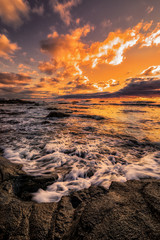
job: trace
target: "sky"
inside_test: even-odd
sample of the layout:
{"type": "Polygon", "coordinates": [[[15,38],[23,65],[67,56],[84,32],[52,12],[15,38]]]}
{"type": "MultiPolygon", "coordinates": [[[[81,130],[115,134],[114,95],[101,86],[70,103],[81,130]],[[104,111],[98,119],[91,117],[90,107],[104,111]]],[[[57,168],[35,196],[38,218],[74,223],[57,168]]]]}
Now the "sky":
{"type": "Polygon", "coordinates": [[[46,0],[0,0],[0,98],[41,99],[59,97],[85,96],[114,97],[156,97],[160,96],[160,0],[46,0]]]}

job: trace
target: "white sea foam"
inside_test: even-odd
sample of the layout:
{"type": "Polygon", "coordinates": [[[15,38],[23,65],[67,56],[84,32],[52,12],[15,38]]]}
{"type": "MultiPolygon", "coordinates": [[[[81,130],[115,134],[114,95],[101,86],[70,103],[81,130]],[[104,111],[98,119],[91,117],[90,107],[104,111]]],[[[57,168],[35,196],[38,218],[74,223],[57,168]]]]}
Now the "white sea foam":
{"type": "Polygon", "coordinates": [[[38,202],[42,202],[59,201],[63,195],[68,195],[70,192],[79,190],[90,187],[92,185],[100,185],[108,189],[112,181],[118,181],[123,182],[132,179],[138,179],[145,178],[149,177],[160,178],[160,168],[159,164],[155,160],[155,154],[150,154],[142,158],[140,163],[134,163],[126,165],[117,164],[113,165],[112,163],[104,162],[100,162],[94,168],[95,172],[93,176],[89,177],[87,175],[87,171],[90,169],[86,167],[78,168],[77,165],[72,163],[72,169],[63,179],[62,177],[56,182],[49,186],[46,191],[41,189],[36,193],[34,193],[33,201],[34,200],[38,202]]]}
{"type": "MultiPolygon", "coordinates": [[[[52,153],[47,154],[42,157],[37,158],[32,160],[28,158],[32,158],[37,152],[35,151],[29,152],[29,150],[23,149],[19,149],[19,152],[6,149],[5,156],[14,162],[19,163],[23,163],[24,166],[23,169],[30,174],[35,175],[43,175],[48,171],[52,173],[57,172],[57,168],[61,167],[61,171],[58,171],[58,180],[54,183],[46,188],[47,190],[40,189],[35,193],[33,195],[33,200],[40,202],[46,202],[59,201],[63,195],[67,195],[73,191],[77,191],[86,188],[88,188],[92,185],[100,185],[108,189],[112,181],[119,181],[123,182],[132,179],[139,179],[149,177],[160,178],[160,152],[156,152],[151,154],[146,155],[138,161],[124,164],[114,161],[113,162],[114,156],[109,155],[109,157],[104,158],[98,161],[93,158],[91,159],[82,158],[76,155],[72,155],[66,154],[62,152],[56,151],[52,153]]],[[[51,144],[47,144],[45,148],[47,151],[52,145],[52,151],[54,146],[53,141],[51,144]]],[[[74,151],[75,153],[80,150],[79,149],[74,151]]]]}
{"type": "MultiPolygon", "coordinates": [[[[116,117],[113,123],[103,121],[99,122],[94,119],[76,118],[75,115],[69,119],[59,119],[45,124],[41,124],[49,112],[41,107],[25,110],[27,114],[4,118],[3,129],[7,129],[11,130],[6,137],[3,135],[5,141],[4,148],[4,156],[13,162],[23,164],[23,170],[27,173],[35,176],[39,175],[43,176],[50,175],[54,173],[58,173],[58,179],[45,190],[41,189],[37,192],[33,194],[33,199],[38,202],[48,202],[59,201],[62,196],[70,194],[73,191],[77,191],[85,188],[89,188],[92,185],[100,185],[108,189],[112,181],[119,181],[123,182],[132,179],[138,179],[148,177],[160,178],[160,152],[153,149],[149,151],[147,147],[144,150],[142,145],[127,147],[121,147],[126,144],[126,140],[124,136],[116,137],[112,136],[111,131],[108,135],[108,127],[114,134],[116,125],[112,126],[120,117],[117,113],[111,117],[116,117]],[[9,120],[18,120],[16,124],[10,125],[9,120]],[[140,158],[135,156],[140,153],[140,158]]],[[[125,122],[117,123],[117,132],[122,127],[122,135],[126,126],[135,125],[139,119],[137,116],[137,120],[133,119],[127,119],[128,123],[125,122]]],[[[148,126],[146,123],[142,131],[148,131],[148,126]]],[[[134,134],[133,128],[128,128],[130,132],[134,134]]],[[[84,103],[89,106],[92,103],[84,103]]],[[[15,105],[13,111],[18,108],[15,105]]],[[[94,111],[92,115],[96,115],[94,111]]],[[[157,120],[159,115],[157,112],[157,120]]]]}

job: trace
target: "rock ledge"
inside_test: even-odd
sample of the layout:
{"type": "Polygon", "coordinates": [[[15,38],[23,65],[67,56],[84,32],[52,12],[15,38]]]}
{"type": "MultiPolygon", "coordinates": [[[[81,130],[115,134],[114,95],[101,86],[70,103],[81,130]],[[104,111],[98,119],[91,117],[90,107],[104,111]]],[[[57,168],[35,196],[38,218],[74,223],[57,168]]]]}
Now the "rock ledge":
{"type": "Polygon", "coordinates": [[[100,187],[91,187],[82,191],[72,193],[70,196],[63,197],[59,203],[36,203],[32,201],[29,194],[40,187],[44,188],[56,179],[56,174],[48,178],[36,178],[28,176],[21,170],[22,166],[12,163],[0,156],[0,239],[5,240],[68,240],[97,240],[101,239],[108,240],[134,240],[138,239],[143,240],[160,240],[160,180],[152,179],[144,179],[140,181],[134,180],[123,183],[112,182],[109,192],[100,187]]]}

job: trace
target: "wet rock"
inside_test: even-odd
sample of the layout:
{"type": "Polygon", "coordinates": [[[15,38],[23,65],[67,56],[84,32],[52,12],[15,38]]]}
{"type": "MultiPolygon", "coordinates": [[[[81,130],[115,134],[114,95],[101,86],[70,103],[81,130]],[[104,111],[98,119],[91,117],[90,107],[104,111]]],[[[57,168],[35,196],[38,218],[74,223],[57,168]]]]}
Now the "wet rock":
{"type": "Polygon", "coordinates": [[[127,110],[122,110],[123,113],[146,113],[146,111],[138,110],[126,109],[127,110]]]}
{"type": "Polygon", "coordinates": [[[72,101],[72,103],[73,105],[79,103],[78,101],[72,101]]]}
{"type": "Polygon", "coordinates": [[[28,201],[32,199],[32,193],[37,192],[39,188],[46,190],[47,186],[52,184],[58,179],[58,175],[56,174],[55,174],[48,176],[44,177],[46,176],[40,177],[42,176],[36,177],[25,175],[23,175],[19,177],[15,180],[15,184],[14,189],[16,195],[23,200],[28,201]]]}
{"type": "Polygon", "coordinates": [[[95,170],[91,169],[90,168],[87,172],[87,177],[89,177],[89,178],[93,176],[95,172],[95,170]]]}
{"type": "Polygon", "coordinates": [[[40,123],[44,125],[45,124],[50,124],[50,122],[48,121],[43,121],[40,123]]]}
{"type": "Polygon", "coordinates": [[[21,111],[17,112],[19,111],[12,112],[14,111],[0,109],[0,114],[11,115],[19,115],[27,113],[25,111],[21,111]]]}
{"type": "Polygon", "coordinates": [[[58,108],[54,107],[48,107],[47,110],[54,111],[60,110],[58,108]]]}
{"type": "Polygon", "coordinates": [[[69,149],[64,149],[62,152],[66,154],[73,154],[76,150],[76,148],[67,148],[69,149]]]}
{"type": "Polygon", "coordinates": [[[60,118],[69,117],[70,115],[66,113],[54,111],[50,112],[47,116],[47,118],[60,118]]]}
{"type": "Polygon", "coordinates": [[[13,125],[15,124],[18,124],[19,122],[15,120],[10,120],[6,122],[13,125]]]}
{"type": "Polygon", "coordinates": [[[79,114],[81,115],[77,115],[77,117],[84,118],[92,119],[99,120],[104,120],[105,118],[101,116],[95,115],[91,115],[79,114]]]}
{"type": "Polygon", "coordinates": [[[38,104],[32,101],[27,101],[19,99],[9,99],[11,100],[4,99],[0,99],[0,104],[21,104],[19,105],[27,104],[32,104],[36,105],[38,104]]]}
{"type": "Polygon", "coordinates": [[[86,126],[88,127],[84,127],[83,130],[87,131],[91,131],[91,132],[95,131],[95,127],[86,126]]]}
{"type": "Polygon", "coordinates": [[[77,192],[73,192],[70,196],[65,196],[57,203],[37,203],[23,199],[17,195],[18,191],[24,191],[25,187],[29,191],[37,185],[43,187],[50,182],[50,178],[37,177],[37,178],[27,176],[22,170],[20,165],[16,165],[1,157],[0,158],[0,239],[5,240],[75,240],[95,240],[99,239],[104,240],[145,240],[160,240],[160,180],[152,179],[134,180],[123,183],[113,182],[108,191],[101,187],[97,187],[93,186],[89,188],[77,192]]]}

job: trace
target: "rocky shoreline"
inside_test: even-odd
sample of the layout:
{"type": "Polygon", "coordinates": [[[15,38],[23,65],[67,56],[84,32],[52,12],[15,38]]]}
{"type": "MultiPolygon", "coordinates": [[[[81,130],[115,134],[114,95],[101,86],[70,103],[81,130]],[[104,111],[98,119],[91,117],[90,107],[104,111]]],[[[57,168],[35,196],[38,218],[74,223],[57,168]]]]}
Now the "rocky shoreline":
{"type": "Polygon", "coordinates": [[[160,240],[160,180],[154,179],[133,180],[123,183],[113,182],[108,191],[101,187],[94,187],[73,193],[69,196],[63,197],[59,203],[38,203],[31,201],[32,192],[34,192],[41,188],[45,189],[47,185],[54,182],[56,178],[56,174],[50,177],[45,178],[28,176],[22,169],[21,165],[11,163],[6,159],[0,156],[0,239],[5,240],[79,240],[83,239],[86,240],[92,239],[93,240],[103,239],[108,240],[129,240],[133,239],[160,240]]]}

